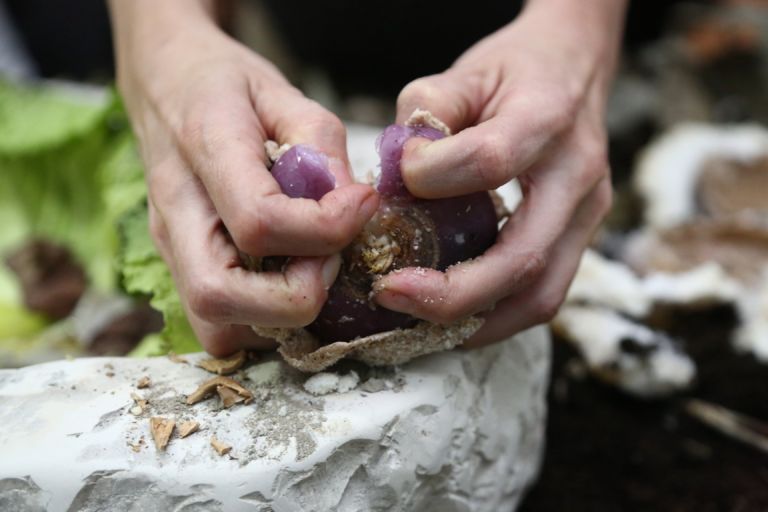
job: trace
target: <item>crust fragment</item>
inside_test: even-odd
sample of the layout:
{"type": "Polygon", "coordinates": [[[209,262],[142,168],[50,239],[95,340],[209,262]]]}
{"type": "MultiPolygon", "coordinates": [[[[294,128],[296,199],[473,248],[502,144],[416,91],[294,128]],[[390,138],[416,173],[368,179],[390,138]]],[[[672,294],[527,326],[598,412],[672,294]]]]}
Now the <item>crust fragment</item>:
{"type": "Polygon", "coordinates": [[[293,367],[306,372],[320,372],[344,358],[358,360],[373,366],[382,366],[402,364],[414,358],[434,352],[449,350],[461,344],[482,326],[483,320],[476,317],[471,317],[446,326],[423,322],[410,329],[400,329],[372,335],[345,342],[337,342],[322,346],[310,333],[302,329],[276,329],[253,327],[256,334],[276,340],[280,346],[279,351],[286,361],[293,367]]]}

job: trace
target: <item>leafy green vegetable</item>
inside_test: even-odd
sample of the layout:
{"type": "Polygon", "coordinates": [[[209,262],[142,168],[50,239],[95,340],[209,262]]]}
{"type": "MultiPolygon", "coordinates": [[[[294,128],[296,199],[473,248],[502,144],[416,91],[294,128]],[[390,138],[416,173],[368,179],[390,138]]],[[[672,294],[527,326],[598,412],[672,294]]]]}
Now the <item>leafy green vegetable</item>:
{"type": "Polygon", "coordinates": [[[33,237],[41,237],[67,246],[85,269],[91,285],[103,291],[115,291],[121,277],[127,292],[152,296],[151,304],[163,313],[166,324],[162,334],[148,337],[137,352],[158,354],[172,350],[179,353],[199,350],[200,346],[188,323],[168,270],[152,244],[147,225],[146,193],[141,162],[126,117],[116,96],[112,94],[63,91],[59,88],[22,86],[0,81],[0,226],[0,326],[0,348],[18,346],[21,339],[34,336],[47,326],[42,319],[23,308],[18,282],[2,262],[6,254],[33,237]]]}
{"type": "Polygon", "coordinates": [[[110,148],[111,132],[106,125],[112,106],[108,98],[80,100],[42,88],[26,88],[0,83],[0,167],[0,222],[9,229],[0,230],[0,254],[4,253],[36,235],[67,246],[84,266],[91,281],[96,287],[106,290],[113,288],[116,283],[112,262],[117,249],[117,240],[114,227],[105,211],[105,205],[101,193],[104,185],[101,174],[102,163],[110,148]]]}
{"type": "Polygon", "coordinates": [[[120,225],[123,242],[123,248],[120,265],[126,290],[131,293],[143,294],[152,296],[150,304],[164,315],[165,326],[160,336],[148,336],[133,353],[155,355],[170,352],[183,353],[199,351],[201,347],[194,334],[187,320],[177,291],[168,268],[153,245],[148,229],[148,214],[146,205],[142,205],[123,218],[120,225]]]}
{"type": "Polygon", "coordinates": [[[15,304],[0,302],[0,340],[21,340],[26,339],[42,331],[47,326],[47,321],[43,316],[28,311],[24,308],[15,304]]]}

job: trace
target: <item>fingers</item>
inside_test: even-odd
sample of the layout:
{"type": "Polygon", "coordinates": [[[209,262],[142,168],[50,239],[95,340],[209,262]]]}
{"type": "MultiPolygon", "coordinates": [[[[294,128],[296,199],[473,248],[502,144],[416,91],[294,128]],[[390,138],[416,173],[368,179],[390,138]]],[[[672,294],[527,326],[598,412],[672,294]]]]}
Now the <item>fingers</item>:
{"type": "Polygon", "coordinates": [[[268,101],[256,99],[255,106],[257,114],[273,139],[281,143],[309,145],[325,154],[329,160],[329,166],[339,186],[352,183],[352,175],[346,147],[346,129],[340,119],[315,102],[292,90],[288,89],[274,94],[268,101]]]}
{"type": "Polygon", "coordinates": [[[494,309],[484,315],[485,322],[481,329],[461,346],[465,348],[477,348],[506,339],[516,333],[551,320],[557,312],[576,272],[583,252],[590,242],[599,223],[594,222],[601,218],[610,207],[611,190],[607,178],[586,198],[565,235],[557,244],[553,252],[554,258],[542,278],[513,295],[498,303],[494,309]]]}
{"type": "MultiPolygon", "coordinates": [[[[188,307],[184,304],[186,316],[197,338],[207,352],[216,357],[223,357],[241,349],[266,350],[275,348],[276,342],[259,336],[248,326],[217,324],[203,320],[191,312],[188,307]]],[[[164,260],[168,263],[175,282],[180,282],[171,253],[170,243],[168,232],[162,219],[156,208],[150,203],[149,207],[150,219],[150,230],[156,245],[164,260]]]]}
{"type": "Polygon", "coordinates": [[[237,251],[222,228],[212,204],[208,200],[200,183],[184,175],[182,167],[170,166],[163,171],[170,176],[168,188],[153,192],[152,202],[156,205],[163,204],[158,210],[167,231],[166,260],[174,261],[174,275],[187,309],[193,317],[215,324],[259,325],[267,327],[294,327],[306,325],[316,317],[327,296],[327,289],[335,279],[339,264],[338,257],[326,258],[295,258],[288,263],[283,273],[254,273],[241,268],[237,251]],[[173,196],[162,193],[174,189],[173,196]]]}
{"type": "Polygon", "coordinates": [[[439,119],[448,125],[452,133],[456,133],[468,125],[473,124],[480,114],[485,96],[478,88],[480,82],[470,83],[449,72],[418,79],[411,82],[402,90],[397,99],[397,107],[396,122],[400,124],[405,123],[413,112],[418,109],[428,110],[439,119]]]}
{"type": "Polygon", "coordinates": [[[278,102],[286,111],[286,118],[267,118],[260,123],[247,93],[229,94],[226,100],[203,105],[187,116],[178,146],[185,148],[185,157],[200,180],[238,248],[254,256],[280,255],[313,256],[335,254],[354,239],[377,208],[378,199],[371,187],[364,185],[350,185],[343,129],[339,129],[338,120],[328,112],[321,116],[317,106],[313,107],[299,95],[291,94],[291,100],[278,102]],[[264,140],[273,131],[278,140],[303,143],[314,146],[329,155],[332,169],[340,186],[318,201],[306,199],[291,199],[281,193],[279,187],[265,166],[264,140]],[[302,125],[302,112],[308,109],[311,122],[302,125]]]}
{"type": "MultiPolygon", "coordinates": [[[[479,258],[449,268],[445,273],[415,269],[407,269],[387,275],[376,284],[376,300],[385,307],[438,323],[447,323],[488,309],[495,303],[536,281],[549,272],[558,242],[570,228],[571,220],[578,206],[599,180],[607,175],[605,168],[589,171],[584,169],[595,164],[588,160],[578,160],[572,151],[565,149],[556,160],[544,163],[526,176],[526,198],[502,229],[495,245],[479,258]]],[[[597,225],[600,219],[595,217],[592,224],[597,225]]],[[[580,252],[571,256],[578,259],[580,252]]]]}
{"type": "Polygon", "coordinates": [[[260,350],[267,350],[274,349],[277,345],[275,341],[258,336],[251,327],[242,325],[217,324],[205,321],[187,311],[187,317],[203,348],[214,357],[225,357],[241,349],[260,350]]]}
{"type": "MultiPolygon", "coordinates": [[[[521,95],[507,100],[496,116],[465,129],[449,137],[435,141],[412,140],[405,146],[402,163],[403,178],[408,189],[416,196],[426,198],[448,197],[497,188],[526,171],[552,148],[572,122],[573,116],[566,102],[554,102],[550,104],[538,98],[532,99],[521,95]]],[[[449,113],[455,117],[463,114],[465,107],[448,107],[448,110],[460,110],[461,114],[449,113]]],[[[438,98],[438,93],[429,93],[438,98]]],[[[423,108],[438,108],[428,105],[423,108]]],[[[443,92],[447,96],[454,96],[449,93],[443,92]]]]}

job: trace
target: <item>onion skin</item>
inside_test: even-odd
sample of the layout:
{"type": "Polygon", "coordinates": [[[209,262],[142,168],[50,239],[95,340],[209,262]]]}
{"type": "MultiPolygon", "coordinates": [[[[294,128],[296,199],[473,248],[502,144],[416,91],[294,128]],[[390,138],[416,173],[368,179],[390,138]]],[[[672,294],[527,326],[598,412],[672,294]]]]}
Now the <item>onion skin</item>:
{"type": "MultiPolygon", "coordinates": [[[[342,252],[343,264],[336,281],[328,293],[328,298],[316,320],[306,328],[324,344],[349,340],[395,329],[413,327],[419,320],[409,315],[389,310],[374,303],[370,296],[374,279],[389,272],[408,267],[423,267],[443,271],[452,265],[480,255],[495,242],[498,221],[492,200],[486,191],[453,198],[427,200],[414,197],[405,186],[399,169],[404,144],[413,136],[436,140],[445,136],[441,131],[427,126],[390,125],[377,139],[377,149],[381,158],[381,174],[376,189],[383,198],[379,210],[356,240],[342,252]]],[[[320,199],[323,194],[333,189],[334,181],[327,167],[327,158],[306,146],[295,146],[277,160],[272,169],[273,175],[288,196],[320,199]]]]}
{"type": "Polygon", "coordinates": [[[328,168],[328,160],[326,156],[305,145],[295,145],[283,154],[274,164],[271,169],[272,176],[280,186],[282,192],[292,198],[305,198],[318,200],[335,188],[335,180],[328,168]]]}
{"type": "MultiPolygon", "coordinates": [[[[479,256],[495,242],[497,231],[497,215],[488,192],[479,192],[459,197],[429,200],[414,197],[407,189],[402,178],[400,166],[404,144],[413,136],[434,140],[444,137],[442,131],[426,126],[389,125],[376,141],[381,161],[381,172],[377,188],[382,200],[379,210],[354,242],[342,252],[343,263],[338,278],[328,293],[328,298],[316,320],[306,328],[323,343],[349,340],[395,329],[413,327],[419,320],[409,315],[389,310],[374,303],[370,296],[374,280],[389,272],[408,267],[421,267],[444,271],[451,265],[479,256]]],[[[271,172],[285,194],[291,197],[319,200],[336,185],[328,166],[327,157],[307,146],[297,144],[284,153],[273,165],[271,172]]],[[[265,270],[283,265],[273,265],[265,259],[265,270]]]]}

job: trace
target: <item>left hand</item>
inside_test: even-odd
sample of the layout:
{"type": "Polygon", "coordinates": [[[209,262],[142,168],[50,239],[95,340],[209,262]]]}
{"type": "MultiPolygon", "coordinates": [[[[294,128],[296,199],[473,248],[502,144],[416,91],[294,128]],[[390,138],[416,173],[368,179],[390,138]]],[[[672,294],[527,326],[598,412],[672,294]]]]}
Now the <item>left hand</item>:
{"type": "Polygon", "coordinates": [[[496,188],[517,177],[523,190],[523,201],[500,231],[496,244],[480,257],[450,268],[445,272],[408,269],[385,276],[375,286],[375,300],[383,306],[438,323],[447,323],[481,312],[486,324],[463,346],[472,348],[499,341],[527,328],[551,320],[561,304],[584,251],[611,204],[610,172],[607,161],[607,143],[603,119],[607,92],[617,56],[625,5],[624,0],[530,0],[520,18],[473,46],[448,71],[411,82],[398,98],[398,122],[404,122],[415,108],[427,109],[449,125],[456,135],[432,143],[418,138],[407,143],[401,164],[406,187],[416,196],[427,198],[449,197],[496,188]]]}

